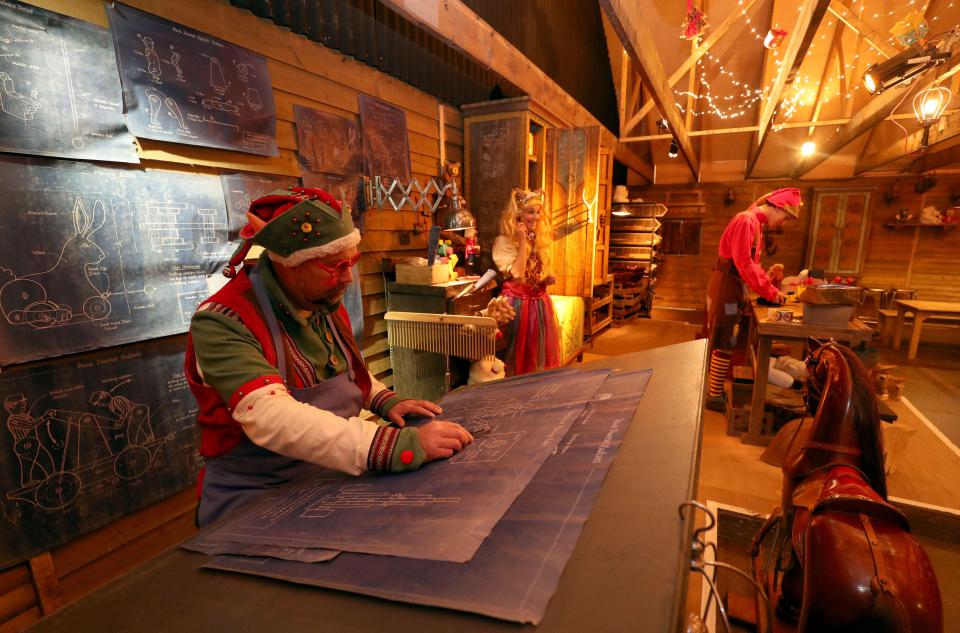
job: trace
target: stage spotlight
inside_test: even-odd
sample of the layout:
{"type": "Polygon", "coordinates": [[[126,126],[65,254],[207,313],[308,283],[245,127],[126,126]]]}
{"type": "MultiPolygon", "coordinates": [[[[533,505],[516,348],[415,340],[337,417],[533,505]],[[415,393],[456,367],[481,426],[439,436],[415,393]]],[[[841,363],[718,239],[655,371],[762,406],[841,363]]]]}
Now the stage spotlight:
{"type": "Polygon", "coordinates": [[[871,65],[866,71],[863,76],[864,85],[868,92],[877,95],[888,89],[911,79],[929,68],[936,66],[951,58],[951,52],[940,52],[937,45],[929,44],[925,46],[916,45],[899,54],[880,63],[871,65]]]}

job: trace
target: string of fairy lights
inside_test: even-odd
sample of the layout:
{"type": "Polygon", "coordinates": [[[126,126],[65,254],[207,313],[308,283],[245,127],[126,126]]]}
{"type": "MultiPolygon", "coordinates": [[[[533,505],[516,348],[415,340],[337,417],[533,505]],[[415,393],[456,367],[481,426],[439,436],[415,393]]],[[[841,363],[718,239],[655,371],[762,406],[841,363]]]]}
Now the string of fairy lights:
{"type": "MultiPolygon", "coordinates": [[[[734,119],[747,115],[753,106],[769,95],[770,86],[756,86],[741,80],[716,56],[707,51],[696,63],[694,71],[700,86],[697,92],[675,88],[676,105],[682,114],[687,114],[687,100],[691,103],[691,117],[713,116],[723,120],[734,119]],[[722,95],[714,93],[714,85],[725,79],[731,89],[722,95]],[[714,78],[713,85],[708,75],[714,78]]],[[[866,46],[844,61],[839,73],[828,74],[829,84],[821,87],[820,102],[822,107],[841,95],[841,88],[846,80],[845,99],[853,99],[861,88],[861,83],[855,75],[869,64],[884,59],[875,50],[866,46]]],[[[793,81],[781,102],[776,128],[788,122],[804,106],[812,105],[820,82],[801,72],[793,81]]],[[[907,13],[919,3],[926,9],[927,1],[911,0],[905,4],[885,12],[870,9],[866,0],[851,0],[848,7],[859,19],[874,21],[907,13]]],[[[738,0],[738,9],[750,35],[763,46],[766,30],[757,28],[744,6],[744,0],[738,0]]],[[[778,73],[783,62],[779,50],[773,47],[769,53],[778,73]]],[[[816,40],[808,48],[805,56],[810,56],[817,48],[816,40]]],[[[828,35],[824,32],[819,38],[829,47],[828,35]]],[[[828,20],[826,28],[838,26],[836,20],[828,20]]],[[[885,43],[898,46],[891,34],[885,43]]],[[[952,8],[957,0],[951,0],[945,8],[952,8]]],[[[930,21],[935,22],[937,17],[933,16],[930,21]]]]}

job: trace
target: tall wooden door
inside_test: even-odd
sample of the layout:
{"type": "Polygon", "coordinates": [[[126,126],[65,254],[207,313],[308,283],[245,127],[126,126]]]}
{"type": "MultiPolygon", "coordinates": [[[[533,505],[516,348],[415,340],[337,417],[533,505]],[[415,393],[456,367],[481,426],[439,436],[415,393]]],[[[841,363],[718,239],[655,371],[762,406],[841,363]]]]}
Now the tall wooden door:
{"type": "Polygon", "coordinates": [[[594,216],[596,220],[595,229],[595,246],[591,285],[593,286],[605,283],[609,269],[609,248],[611,200],[613,187],[612,182],[613,156],[612,149],[605,147],[600,147],[597,207],[594,216]]]}
{"type": "Polygon", "coordinates": [[[814,216],[811,225],[811,236],[808,253],[807,264],[809,268],[822,269],[828,276],[839,275],[860,275],[862,268],[869,216],[870,191],[824,190],[816,192],[814,200],[814,216]]]}

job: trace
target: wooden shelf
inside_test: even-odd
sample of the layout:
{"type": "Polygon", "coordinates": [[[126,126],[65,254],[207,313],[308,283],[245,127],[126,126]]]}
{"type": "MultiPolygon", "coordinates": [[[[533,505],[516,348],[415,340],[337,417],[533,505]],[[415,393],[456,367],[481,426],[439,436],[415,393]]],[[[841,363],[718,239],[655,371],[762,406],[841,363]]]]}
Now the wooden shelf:
{"type": "Polygon", "coordinates": [[[883,226],[892,232],[895,232],[902,228],[928,228],[937,229],[940,236],[958,226],[958,223],[948,224],[932,224],[910,223],[894,223],[884,223],[883,226]]]}

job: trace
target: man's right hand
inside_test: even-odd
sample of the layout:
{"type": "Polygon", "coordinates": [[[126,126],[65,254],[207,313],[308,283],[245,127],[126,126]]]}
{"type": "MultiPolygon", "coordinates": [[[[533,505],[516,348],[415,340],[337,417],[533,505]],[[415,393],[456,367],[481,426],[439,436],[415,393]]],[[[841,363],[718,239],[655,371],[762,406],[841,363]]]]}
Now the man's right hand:
{"type": "Polygon", "coordinates": [[[785,304],[787,300],[787,296],[782,292],[778,292],[777,295],[774,300],[776,303],[781,305],[785,304]]]}
{"type": "Polygon", "coordinates": [[[474,441],[473,437],[468,431],[458,424],[453,422],[440,420],[432,420],[418,428],[418,437],[425,454],[424,463],[438,459],[449,458],[474,441]]]}

